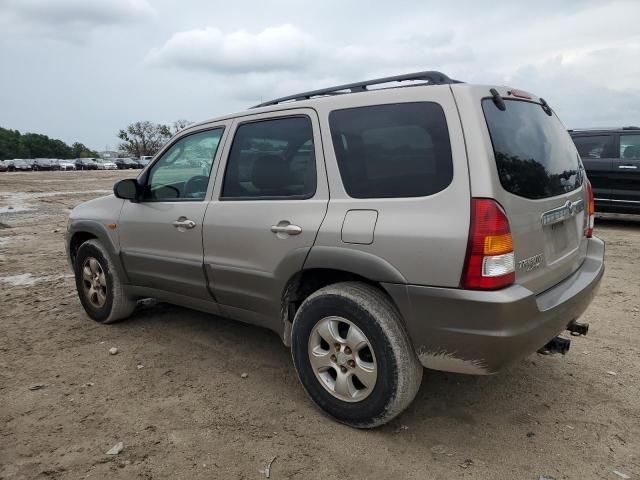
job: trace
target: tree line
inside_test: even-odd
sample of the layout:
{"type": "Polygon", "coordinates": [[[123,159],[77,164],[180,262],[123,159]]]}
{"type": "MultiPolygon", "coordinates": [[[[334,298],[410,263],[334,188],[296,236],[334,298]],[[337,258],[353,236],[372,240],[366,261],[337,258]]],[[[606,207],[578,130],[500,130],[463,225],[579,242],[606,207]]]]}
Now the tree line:
{"type": "Polygon", "coordinates": [[[75,142],[70,146],[61,140],[51,138],[46,135],[34,133],[27,133],[23,134],[17,130],[7,129],[0,127],[0,160],[19,158],[29,159],[36,158],[55,158],[66,159],[77,158],[98,157],[97,153],[79,142],[75,142]]]}
{"type": "MultiPolygon", "coordinates": [[[[29,159],[34,158],[58,158],[63,159],[99,157],[98,153],[79,142],[75,142],[70,146],[61,140],[51,138],[46,135],[33,133],[27,133],[23,134],[17,130],[7,129],[0,127],[0,160],[19,158],[29,159]]],[[[178,120],[169,125],[143,121],[133,123],[118,132],[118,137],[121,142],[119,146],[120,151],[129,156],[135,157],[155,155],[172,136],[192,123],[186,120],[178,120]]]]}

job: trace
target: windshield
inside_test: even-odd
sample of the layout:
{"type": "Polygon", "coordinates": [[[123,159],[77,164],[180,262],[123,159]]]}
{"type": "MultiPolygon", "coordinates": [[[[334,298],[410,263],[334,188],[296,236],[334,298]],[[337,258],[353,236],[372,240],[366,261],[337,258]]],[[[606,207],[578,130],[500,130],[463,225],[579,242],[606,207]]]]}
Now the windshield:
{"type": "Polygon", "coordinates": [[[482,105],[493,146],[498,172],[502,186],[509,192],[526,198],[537,199],[560,195],[579,188],[582,183],[582,171],[575,147],[568,133],[555,114],[548,116],[540,105],[532,102],[505,99],[506,110],[500,111],[492,99],[483,99],[482,105]]]}

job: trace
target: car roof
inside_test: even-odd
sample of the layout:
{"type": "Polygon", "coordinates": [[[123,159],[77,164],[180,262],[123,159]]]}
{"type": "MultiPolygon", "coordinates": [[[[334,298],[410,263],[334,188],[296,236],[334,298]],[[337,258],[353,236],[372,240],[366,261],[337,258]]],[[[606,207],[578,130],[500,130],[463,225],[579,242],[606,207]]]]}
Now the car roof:
{"type": "MultiPolygon", "coordinates": [[[[356,93],[370,95],[379,99],[389,95],[393,95],[393,91],[399,88],[412,87],[432,87],[463,83],[437,71],[425,71],[407,74],[380,78],[319,89],[286,96],[267,101],[246,110],[206,120],[191,125],[181,132],[190,131],[209,124],[254,114],[275,112],[295,108],[312,108],[323,103],[338,99],[344,95],[348,95],[356,93]],[[368,88],[372,86],[386,85],[386,84],[393,84],[389,87],[368,88]],[[420,82],[401,85],[397,85],[398,82],[420,82]]],[[[372,98],[372,102],[378,101],[372,98]]]]}
{"type": "Polygon", "coordinates": [[[528,95],[529,101],[546,104],[544,100],[528,92],[506,86],[470,84],[455,80],[440,72],[434,71],[424,71],[415,73],[382,78],[325,88],[282,97],[262,103],[246,110],[217,117],[195,123],[178,132],[176,136],[188,135],[213,126],[217,123],[240,118],[251,115],[274,113],[293,109],[306,108],[314,109],[321,106],[332,110],[340,107],[344,99],[345,103],[351,103],[346,99],[354,94],[368,96],[366,103],[372,104],[393,103],[401,91],[406,92],[408,88],[415,89],[415,98],[420,98],[421,89],[451,89],[476,91],[480,89],[491,95],[509,95],[516,91],[528,95]],[[368,88],[372,86],[377,88],[368,88]]]}

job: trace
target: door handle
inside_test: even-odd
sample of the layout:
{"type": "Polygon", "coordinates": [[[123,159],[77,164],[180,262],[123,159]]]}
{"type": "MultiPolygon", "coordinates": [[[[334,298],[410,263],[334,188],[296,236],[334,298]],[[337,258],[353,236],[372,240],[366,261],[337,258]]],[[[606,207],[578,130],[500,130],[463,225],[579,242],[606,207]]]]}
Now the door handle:
{"type": "Polygon", "coordinates": [[[621,165],[617,167],[620,169],[637,169],[637,166],[629,165],[621,165]]]}
{"type": "Polygon", "coordinates": [[[302,233],[302,228],[296,225],[291,224],[287,221],[282,221],[275,225],[271,226],[271,232],[278,234],[293,235],[297,235],[302,233]]]}
{"type": "Polygon", "coordinates": [[[196,223],[183,217],[182,217],[176,221],[172,222],[173,226],[179,229],[191,229],[195,227],[196,223]]]}

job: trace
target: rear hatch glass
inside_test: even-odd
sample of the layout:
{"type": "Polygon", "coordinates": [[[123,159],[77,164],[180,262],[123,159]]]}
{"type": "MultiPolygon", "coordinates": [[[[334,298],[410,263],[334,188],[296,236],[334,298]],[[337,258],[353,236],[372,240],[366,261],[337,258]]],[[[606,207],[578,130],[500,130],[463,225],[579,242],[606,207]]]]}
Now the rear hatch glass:
{"type": "Polygon", "coordinates": [[[586,199],[583,186],[584,173],[574,145],[567,131],[555,114],[547,115],[540,104],[528,101],[505,99],[505,111],[499,110],[492,99],[483,99],[482,106],[493,147],[499,179],[505,193],[499,194],[497,199],[503,206],[508,216],[512,232],[516,262],[516,282],[538,293],[558,283],[578,269],[586,254],[586,241],[584,236],[586,199]]]}
{"type": "Polygon", "coordinates": [[[575,190],[581,186],[580,165],[573,142],[562,124],[555,115],[548,116],[539,104],[523,101],[505,100],[506,111],[499,110],[491,99],[485,99],[482,103],[493,146],[501,184],[508,191],[517,195],[532,199],[552,197],[575,190]]]}

